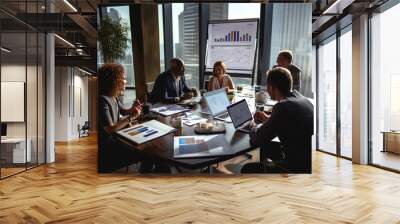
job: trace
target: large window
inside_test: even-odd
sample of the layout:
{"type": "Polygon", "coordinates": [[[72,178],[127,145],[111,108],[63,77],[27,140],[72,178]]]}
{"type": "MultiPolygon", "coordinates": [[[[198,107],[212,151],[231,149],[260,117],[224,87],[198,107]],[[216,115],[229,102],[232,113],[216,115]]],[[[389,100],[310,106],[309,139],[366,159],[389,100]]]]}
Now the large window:
{"type": "Polygon", "coordinates": [[[173,45],[173,53],[174,57],[178,57],[183,59],[185,63],[185,77],[188,85],[192,87],[199,87],[199,4],[193,3],[172,3],[172,13],[173,45]]]}
{"type": "Polygon", "coordinates": [[[164,39],[163,16],[163,8],[162,4],[159,4],[158,7],[158,15],[159,33],[159,40],[160,58],[160,70],[162,71],[166,69],[165,63],[164,46],[164,39]]]}
{"type": "Polygon", "coordinates": [[[347,157],[352,158],[352,37],[351,26],[349,26],[340,37],[340,140],[341,145],[340,150],[341,155],[347,157]]]}
{"type": "Polygon", "coordinates": [[[384,12],[373,16],[371,20],[372,24],[372,43],[371,54],[372,64],[371,91],[371,109],[370,113],[371,118],[372,156],[372,163],[398,170],[400,170],[400,156],[392,152],[400,148],[399,138],[396,133],[389,134],[386,142],[382,132],[400,131],[400,102],[399,98],[400,92],[400,71],[398,55],[400,51],[400,46],[399,42],[400,36],[400,32],[396,28],[400,19],[400,3],[384,12]]]}
{"type": "MultiPolygon", "coordinates": [[[[108,16],[114,21],[119,21],[126,24],[128,29],[128,46],[125,50],[125,58],[116,60],[116,63],[122,64],[124,68],[127,81],[126,85],[126,89],[123,96],[121,98],[122,102],[127,103],[132,102],[136,98],[135,85],[135,80],[133,64],[132,40],[131,33],[130,12],[130,8],[127,4],[122,6],[110,6],[102,8],[101,13],[101,17],[108,16]]],[[[99,57],[99,66],[104,63],[102,57],[99,57]]]]}
{"type": "Polygon", "coordinates": [[[336,58],[336,36],[333,36],[319,46],[318,51],[318,106],[318,149],[332,153],[336,153],[337,144],[336,143],[336,95],[336,58]]]}
{"type": "Polygon", "coordinates": [[[276,64],[277,56],[281,50],[291,50],[293,54],[293,63],[301,69],[300,86],[300,92],[306,96],[311,98],[313,97],[311,67],[312,66],[311,59],[312,51],[311,42],[312,34],[311,29],[312,13],[312,9],[309,4],[283,3],[273,4],[272,25],[270,34],[271,36],[271,49],[269,66],[271,67],[276,64]]]}

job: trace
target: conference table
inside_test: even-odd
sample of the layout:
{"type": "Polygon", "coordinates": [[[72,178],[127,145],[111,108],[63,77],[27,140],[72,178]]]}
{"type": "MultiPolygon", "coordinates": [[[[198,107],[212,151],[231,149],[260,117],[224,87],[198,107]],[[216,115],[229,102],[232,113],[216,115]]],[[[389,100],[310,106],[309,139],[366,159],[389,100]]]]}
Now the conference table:
{"type": "MultiPolygon", "coordinates": [[[[245,154],[257,148],[250,144],[249,134],[238,131],[236,131],[232,123],[225,122],[226,132],[223,134],[227,141],[231,145],[233,152],[232,154],[206,158],[179,158],[181,159],[174,158],[174,136],[190,136],[197,135],[194,130],[196,125],[190,126],[183,124],[181,128],[174,132],[140,145],[136,145],[133,143],[120,136],[116,136],[123,144],[127,144],[131,149],[139,152],[151,157],[157,161],[170,164],[171,165],[188,169],[195,169],[208,168],[209,173],[212,170],[210,166],[245,154]]],[[[248,102],[250,110],[255,111],[256,104],[255,103],[254,90],[251,86],[243,89],[240,93],[236,92],[232,100],[234,102],[244,99],[248,102]]],[[[207,106],[205,102],[201,101],[189,110],[192,110],[189,112],[195,113],[203,118],[212,119],[211,116],[202,112],[207,110],[207,106]]],[[[160,115],[156,115],[155,119],[170,126],[172,116],[167,117],[160,115]]],[[[263,106],[272,107],[270,103],[263,106]]]]}

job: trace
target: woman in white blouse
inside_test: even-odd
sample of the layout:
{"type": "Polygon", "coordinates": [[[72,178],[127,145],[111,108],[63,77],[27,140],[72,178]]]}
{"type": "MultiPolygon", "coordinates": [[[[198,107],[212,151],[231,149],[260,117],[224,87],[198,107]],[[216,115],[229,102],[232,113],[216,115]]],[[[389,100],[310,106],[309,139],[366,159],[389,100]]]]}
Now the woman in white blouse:
{"type": "Polygon", "coordinates": [[[210,79],[208,85],[208,91],[211,91],[223,88],[228,92],[233,92],[234,88],[234,86],[233,82],[231,78],[227,73],[226,75],[226,66],[222,61],[218,61],[214,63],[213,70],[213,75],[210,79]]]}

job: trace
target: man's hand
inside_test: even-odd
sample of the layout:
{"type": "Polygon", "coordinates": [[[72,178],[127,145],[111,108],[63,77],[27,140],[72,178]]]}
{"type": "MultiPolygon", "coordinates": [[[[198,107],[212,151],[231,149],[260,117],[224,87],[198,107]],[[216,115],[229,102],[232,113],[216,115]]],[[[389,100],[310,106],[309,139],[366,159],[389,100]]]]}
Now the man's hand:
{"type": "Polygon", "coordinates": [[[190,91],[186,93],[179,99],[183,100],[187,100],[192,98],[194,94],[192,94],[194,93],[190,91]]]}
{"type": "Polygon", "coordinates": [[[254,121],[257,123],[262,123],[266,122],[269,118],[271,116],[267,115],[264,111],[257,111],[254,115],[254,121]]]}
{"type": "Polygon", "coordinates": [[[191,91],[194,97],[197,97],[198,96],[198,92],[197,92],[196,88],[192,88],[191,91]]]}

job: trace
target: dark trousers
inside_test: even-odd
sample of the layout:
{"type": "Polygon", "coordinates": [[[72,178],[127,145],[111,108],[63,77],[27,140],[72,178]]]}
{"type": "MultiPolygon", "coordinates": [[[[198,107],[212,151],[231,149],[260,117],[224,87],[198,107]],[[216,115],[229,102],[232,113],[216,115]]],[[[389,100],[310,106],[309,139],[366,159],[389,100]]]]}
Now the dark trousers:
{"type": "Polygon", "coordinates": [[[269,142],[269,143],[260,147],[260,162],[249,163],[244,165],[241,170],[241,173],[288,173],[288,170],[282,161],[286,158],[281,144],[276,142],[269,142]],[[271,162],[267,162],[267,160],[270,161],[271,162]]]}
{"type": "Polygon", "coordinates": [[[136,163],[140,162],[139,173],[148,173],[153,172],[153,166],[155,166],[155,172],[159,172],[168,173],[169,167],[166,165],[158,163],[155,163],[153,159],[141,153],[139,153],[130,148],[125,144],[118,141],[111,136],[106,142],[99,142],[98,147],[98,173],[108,173],[128,166],[136,163]]]}

